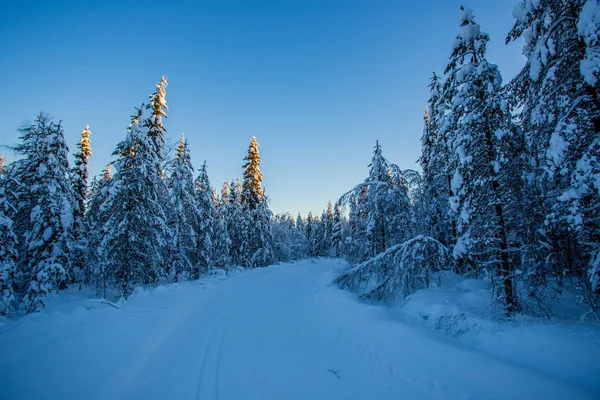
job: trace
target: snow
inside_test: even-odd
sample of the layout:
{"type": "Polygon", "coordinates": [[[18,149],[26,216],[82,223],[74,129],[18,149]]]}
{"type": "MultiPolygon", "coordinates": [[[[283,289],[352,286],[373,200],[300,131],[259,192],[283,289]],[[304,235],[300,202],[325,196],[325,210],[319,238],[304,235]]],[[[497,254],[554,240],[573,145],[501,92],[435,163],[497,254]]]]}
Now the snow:
{"type": "Polygon", "coordinates": [[[563,162],[566,152],[568,148],[569,144],[563,137],[559,131],[554,131],[551,136],[549,143],[549,146],[546,152],[547,158],[552,162],[555,167],[560,167],[563,162]]]}
{"type": "Polygon", "coordinates": [[[491,321],[480,316],[490,299],[484,282],[447,275],[448,285],[415,292],[404,307],[392,309],[361,303],[354,295],[329,284],[346,263],[336,260],[321,259],[237,272],[226,277],[222,272],[197,282],[171,284],[152,289],[138,288],[127,301],[112,305],[71,289],[49,299],[46,310],[0,324],[0,398],[120,399],[209,398],[234,399],[518,399],[591,399],[599,397],[600,328],[594,324],[491,321]]]}
{"type": "Polygon", "coordinates": [[[535,10],[539,8],[540,0],[525,0],[522,2],[516,4],[513,10],[513,16],[517,21],[522,22],[526,22],[529,16],[535,10]]]}
{"type": "Polygon", "coordinates": [[[462,175],[458,169],[457,169],[454,173],[451,180],[451,189],[453,193],[457,193],[462,187],[464,180],[462,175]]]}
{"type": "Polygon", "coordinates": [[[410,296],[404,306],[393,310],[394,316],[402,321],[417,323],[451,337],[456,344],[468,349],[494,357],[546,375],[571,384],[580,386],[597,393],[600,388],[600,382],[597,377],[600,370],[597,360],[600,355],[600,326],[567,319],[576,315],[571,308],[575,307],[576,295],[572,296],[554,311],[559,322],[552,323],[531,317],[521,316],[509,322],[503,319],[490,303],[488,283],[482,280],[467,279],[445,270],[442,277],[442,286],[419,291],[410,296]]]}
{"type": "Polygon", "coordinates": [[[459,21],[462,27],[459,36],[464,42],[468,42],[473,41],[480,35],[480,26],[473,21],[474,17],[472,9],[466,9],[462,8],[459,14],[459,21]]]}
{"type": "Polygon", "coordinates": [[[586,51],[584,59],[580,62],[580,70],[582,75],[587,83],[592,86],[596,84],[600,70],[600,40],[599,36],[600,28],[600,3],[596,0],[587,0],[581,11],[577,24],[578,33],[581,35],[586,45],[586,51]]]}
{"type": "Polygon", "coordinates": [[[47,170],[47,166],[44,164],[40,164],[38,168],[38,174],[41,178],[42,177],[46,174],[47,170]]]}

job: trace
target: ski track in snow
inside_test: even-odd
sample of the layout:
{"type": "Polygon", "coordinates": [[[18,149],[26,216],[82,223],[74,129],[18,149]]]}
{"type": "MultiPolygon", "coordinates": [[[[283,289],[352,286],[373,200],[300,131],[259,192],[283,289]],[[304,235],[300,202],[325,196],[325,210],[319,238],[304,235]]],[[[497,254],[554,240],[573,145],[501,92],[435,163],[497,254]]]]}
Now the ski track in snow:
{"type": "Polygon", "coordinates": [[[199,399],[219,398],[219,375],[222,349],[225,334],[227,327],[222,321],[222,316],[220,316],[215,324],[205,349],[199,373],[197,394],[196,398],[199,399]],[[211,359],[209,362],[208,379],[206,376],[205,372],[207,368],[207,360],[211,359]],[[214,344],[217,339],[219,342],[215,351],[214,344]]]}
{"type": "Polygon", "coordinates": [[[393,319],[387,308],[362,304],[355,296],[329,284],[340,264],[337,260],[306,260],[300,262],[244,272],[221,281],[210,278],[201,283],[180,283],[137,292],[119,310],[109,307],[87,310],[81,307],[65,311],[49,310],[0,325],[0,399],[238,399],[457,399],[567,399],[571,400],[600,398],[599,392],[561,380],[546,373],[453,344],[452,340],[428,329],[393,319]]]}

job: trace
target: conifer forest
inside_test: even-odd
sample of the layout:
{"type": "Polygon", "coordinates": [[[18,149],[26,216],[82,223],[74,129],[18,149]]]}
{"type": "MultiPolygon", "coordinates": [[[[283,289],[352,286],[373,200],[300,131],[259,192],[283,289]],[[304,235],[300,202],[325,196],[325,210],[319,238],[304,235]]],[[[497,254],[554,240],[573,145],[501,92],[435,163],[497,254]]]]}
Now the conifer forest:
{"type": "MultiPolygon", "coordinates": [[[[423,131],[410,133],[421,138],[421,154],[415,169],[403,169],[385,157],[385,143],[374,140],[372,148],[364,148],[364,178],[318,210],[302,215],[274,214],[269,207],[270,198],[263,185],[258,137],[248,137],[246,157],[228,161],[240,165],[240,177],[220,183],[209,180],[211,167],[202,154],[191,154],[189,143],[195,137],[182,135],[175,149],[167,149],[168,83],[166,76],[148,84],[149,97],[132,106],[130,121],[122,121],[122,136],[101,174],[92,177],[88,171],[96,134],[93,126],[82,127],[79,143],[67,144],[60,117],[40,112],[19,128],[19,143],[4,148],[0,172],[0,313],[6,324],[44,312],[50,300],[64,293],[84,292],[116,310],[145,290],[209,281],[216,276],[250,272],[253,280],[268,279],[273,264],[307,266],[325,259],[337,266],[330,277],[316,283],[320,290],[336,290],[365,304],[394,309],[443,286],[445,279],[462,280],[483,289],[486,303],[479,311],[492,310],[500,321],[519,321],[526,317],[551,322],[568,295],[581,322],[595,324],[600,317],[600,11],[598,0],[522,0],[514,9],[515,24],[502,40],[520,42],[527,62],[514,79],[504,82],[498,66],[487,60],[486,47],[490,38],[472,10],[461,7],[455,38],[447,38],[449,59],[421,85],[430,93],[423,115],[423,131]]],[[[435,329],[453,329],[451,336],[460,336],[474,327],[455,330],[465,319],[460,315],[453,320],[437,319],[435,329]]],[[[330,366],[323,374],[334,383],[344,382],[351,370],[330,366]]],[[[588,394],[600,389],[596,369],[588,394]]],[[[430,310],[418,317],[424,324],[430,317],[430,310]]],[[[205,355],[210,362],[213,347],[209,343],[205,355]]],[[[285,291],[273,302],[285,302],[285,291]]]]}

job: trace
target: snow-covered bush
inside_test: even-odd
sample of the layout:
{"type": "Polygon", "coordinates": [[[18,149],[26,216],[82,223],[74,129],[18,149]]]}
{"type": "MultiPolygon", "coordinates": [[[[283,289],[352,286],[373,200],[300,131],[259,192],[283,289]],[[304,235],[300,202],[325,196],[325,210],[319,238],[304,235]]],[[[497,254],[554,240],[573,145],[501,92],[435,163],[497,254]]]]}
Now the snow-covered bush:
{"type": "Polygon", "coordinates": [[[337,278],[334,282],[342,288],[358,293],[362,298],[391,303],[401,299],[421,288],[429,287],[432,281],[439,281],[439,272],[448,269],[451,263],[450,255],[447,248],[437,240],[427,236],[420,235],[401,244],[392,247],[372,258],[354,267],[337,278]]]}

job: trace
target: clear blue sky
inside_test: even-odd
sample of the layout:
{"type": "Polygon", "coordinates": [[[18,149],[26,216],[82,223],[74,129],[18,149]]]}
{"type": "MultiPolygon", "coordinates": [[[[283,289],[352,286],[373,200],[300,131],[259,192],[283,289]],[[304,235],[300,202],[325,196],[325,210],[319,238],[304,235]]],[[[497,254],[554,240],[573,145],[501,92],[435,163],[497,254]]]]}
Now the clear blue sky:
{"type": "Polygon", "coordinates": [[[134,108],[145,102],[162,75],[168,76],[167,102],[170,109],[165,125],[172,143],[185,131],[197,169],[206,159],[212,184],[219,188],[224,180],[241,176],[243,159],[252,136],[256,136],[260,145],[264,182],[274,213],[319,211],[365,177],[376,138],[382,143],[385,157],[404,168],[418,168],[423,109],[428,96],[427,87],[432,71],[443,72],[457,31],[460,4],[475,10],[476,19],[491,36],[487,59],[499,65],[506,82],[525,64],[519,43],[504,46],[504,38],[514,22],[511,13],[516,0],[355,1],[351,0],[99,1],[22,1],[3,2],[3,19],[0,25],[0,73],[3,78],[0,143],[15,144],[18,136],[16,128],[42,110],[63,121],[69,146],[73,152],[82,128],[89,123],[92,134],[91,174],[97,174],[110,159],[115,144],[123,138],[134,108]]]}

